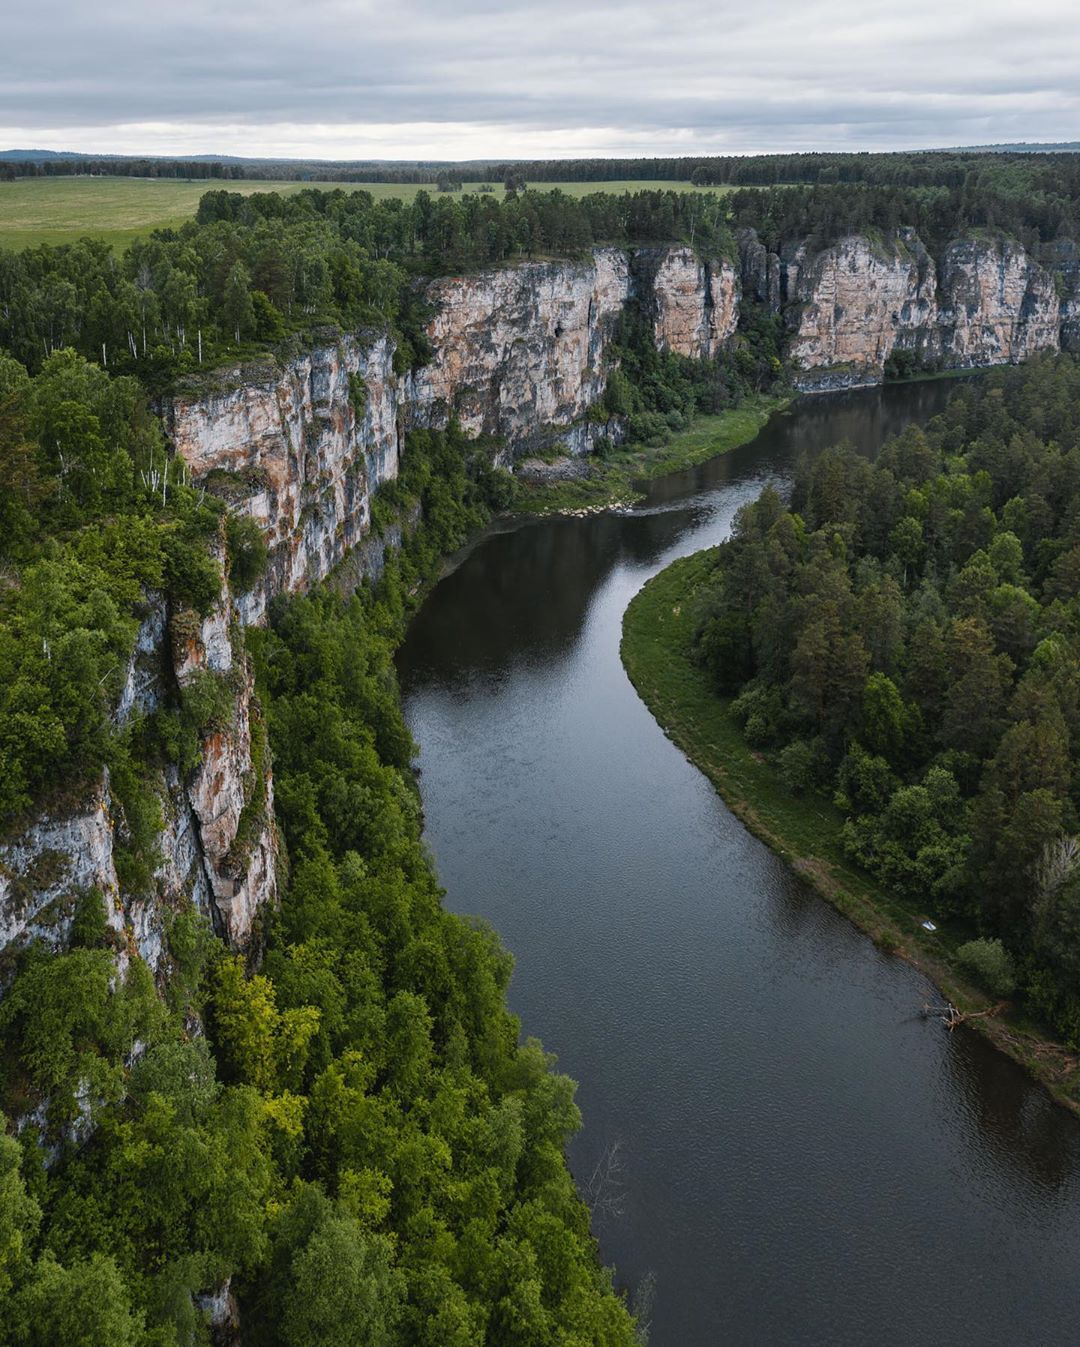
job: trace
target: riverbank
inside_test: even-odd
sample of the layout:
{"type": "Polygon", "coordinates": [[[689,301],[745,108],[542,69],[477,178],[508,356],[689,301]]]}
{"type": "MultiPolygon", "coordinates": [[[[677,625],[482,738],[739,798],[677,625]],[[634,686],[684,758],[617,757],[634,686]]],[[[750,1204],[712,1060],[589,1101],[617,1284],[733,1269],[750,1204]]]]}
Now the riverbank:
{"type": "Polygon", "coordinates": [[[739,407],[711,416],[698,416],[687,430],[676,433],[665,445],[654,448],[639,446],[616,449],[603,458],[558,459],[547,465],[552,471],[552,480],[532,482],[518,478],[518,493],[513,506],[514,513],[533,515],[579,512],[594,512],[622,505],[629,506],[642,497],[635,483],[689,468],[752,441],[769,418],[789,405],[793,395],[758,395],[744,401],[739,407]],[[565,465],[581,473],[572,477],[558,476],[558,469],[565,465]]]}
{"type": "MultiPolygon", "coordinates": [[[[884,889],[845,858],[839,841],[843,818],[830,802],[819,796],[793,796],[766,759],[748,747],[726,701],[715,696],[704,672],[691,660],[692,598],[710,569],[712,550],[676,561],[642,588],[625,610],[620,654],[632,684],[667,735],[709,779],[735,815],[819,893],[883,948],[904,958],[934,982],[945,998],[969,1016],[990,1010],[992,1002],[959,972],[951,955],[963,937],[952,935],[945,926],[930,935],[919,924],[927,915],[884,889]]],[[[1065,1106],[1080,1113],[1080,1060],[1012,1013],[969,1020],[972,1026],[1028,1069],[1065,1106]]]]}

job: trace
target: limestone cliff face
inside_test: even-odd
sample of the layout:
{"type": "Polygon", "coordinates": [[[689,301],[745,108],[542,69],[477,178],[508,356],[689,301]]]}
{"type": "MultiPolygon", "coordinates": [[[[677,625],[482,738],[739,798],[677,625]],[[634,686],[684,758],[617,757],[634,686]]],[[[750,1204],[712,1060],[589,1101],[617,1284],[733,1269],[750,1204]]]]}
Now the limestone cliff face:
{"type": "Polygon", "coordinates": [[[273,814],[273,777],[248,660],[234,653],[230,624],[240,619],[226,587],[220,602],[191,637],[180,613],[171,623],[172,653],[176,680],[181,692],[199,678],[214,677],[231,691],[231,713],[224,724],[211,726],[201,741],[201,761],[184,784],[177,777],[167,782],[169,805],[165,811],[172,845],[163,849],[163,867],[156,878],[167,896],[196,891],[218,930],[232,946],[242,948],[250,942],[258,909],[275,898],[277,843],[273,814]],[[177,847],[178,833],[186,832],[192,846],[177,847]]]}
{"type": "Polygon", "coordinates": [[[434,353],[430,362],[410,375],[405,397],[410,425],[442,426],[453,413],[469,433],[504,437],[508,444],[507,457],[561,439],[575,452],[586,452],[596,428],[584,420],[589,408],[605,391],[607,372],[605,354],[632,289],[629,255],[622,250],[599,248],[584,262],[533,262],[432,282],[426,296],[436,311],[427,331],[434,353]]]}
{"type": "Polygon", "coordinates": [[[954,241],[945,251],[941,261],[940,308],[940,350],[944,365],[957,368],[1020,362],[1041,351],[1059,349],[1061,323],[1060,304],[1053,277],[1012,240],[974,238],[954,241]]]}
{"type": "Polygon", "coordinates": [[[115,715],[119,723],[158,707],[170,683],[181,688],[206,675],[225,681],[230,690],[232,710],[227,723],[202,737],[200,763],[185,779],[172,767],[153,782],[162,817],[158,866],[148,891],[133,893],[123,890],[117,872],[117,853],[128,835],[122,809],[111,790],[108,772],[50,804],[27,824],[14,839],[0,845],[0,950],[40,940],[55,950],[66,947],[78,901],[91,888],[103,895],[110,924],[118,936],[118,967],[122,975],[131,954],[136,953],[156,972],[164,972],[167,912],[190,899],[236,949],[249,944],[258,907],[275,896],[277,843],[273,819],[273,784],[267,754],[253,751],[258,712],[248,665],[235,657],[229,631],[232,606],[227,587],[217,608],[203,620],[188,610],[168,614],[161,599],[151,595],[115,715]]]}
{"type": "Polygon", "coordinates": [[[1061,335],[1061,347],[1063,351],[1080,352],[1080,248],[1074,240],[1062,239],[1047,245],[1042,251],[1041,260],[1053,276],[1060,301],[1061,335]]]}
{"type": "Polygon", "coordinates": [[[989,237],[965,238],[950,243],[936,265],[915,233],[909,230],[885,245],[855,234],[820,252],[810,252],[804,243],[790,246],[781,253],[781,292],[788,298],[786,316],[790,332],[790,357],[800,386],[809,389],[849,387],[882,381],[886,360],[896,352],[910,352],[918,362],[946,368],[965,368],[1023,361],[1039,351],[1060,349],[1063,316],[1054,277],[1012,240],[989,237]]]}
{"type": "Polygon", "coordinates": [[[937,318],[934,268],[927,252],[913,235],[889,248],[874,248],[865,237],[853,236],[796,266],[791,360],[803,372],[846,367],[852,371],[852,382],[866,382],[881,377],[884,363],[896,346],[918,350],[924,334],[935,329],[937,318]]]}
{"type": "Polygon", "coordinates": [[[301,591],[325,576],[369,530],[371,497],[380,484],[397,476],[399,447],[399,381],[392,368],[393,345],[386,333],[330,338],[283,361],[224,371],[218,385],[174,398],[165,409],[165,419],[176,453],[186,461],[194,479],[226,497],[235,511],[254,517],[267,538],[271,560],[268,575],[253,594],[237,599],[241,622],[261,622],[267,599],[275,593],[301,591]]]}
{"type": "Polygon", "coordinates": [[[702,261],[690,247],[670,247],[656,250],[639,250],[633,259],[642,303],[652,320],[653,338],[658,348],[692,358],[710,358],[718,354],[735,332],[739,311],[740,285],[734,266],[726,260],[702,261]]]}

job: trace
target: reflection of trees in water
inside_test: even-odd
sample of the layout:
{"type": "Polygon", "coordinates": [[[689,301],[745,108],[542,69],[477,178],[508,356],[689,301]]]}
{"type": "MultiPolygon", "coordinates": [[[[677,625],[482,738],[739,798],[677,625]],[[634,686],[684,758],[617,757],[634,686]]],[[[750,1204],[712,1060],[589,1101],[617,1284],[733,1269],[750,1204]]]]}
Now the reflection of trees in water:
{"type": "MultiPolygon", "coordinates": [[[[1080,1195],[1080,1131],[1075,1118],[1064,1110],[1014,1062],[999,1052],[973,1029],[961,1027],[952,1032],[940,1030],[948,1045],[943,1056],[955,1086],[955,1095],[974,1127],[960,1130],[975,1167],[985,1170],[989,1159],[1005,1178],[1045,1196],[1073,1187],[1072,1200],[1080,1195]]],[[[844,932],[855,935],[846,920],[825,905],[812,889],[788,873],[788,882],[769,884],[770,925],[806,957],[808,941],[816,947],[815,959],[845,958],[844,932]]],[[[912,1015],[918,1014],[919,988],[912,986],[912,1015]]],[[[878,957],[886,961],[891,957],[879,951],[878,957]]]]}
{"type": "Polygon", "coordinates": [[[410,670],[437,670],[450,680],[481,670],[493,670],[521,660],[530,662],[565,653],[579,638],[590,602],[620,561],[648,561],[670,545],[685,528],[686,515],[672,513],[637,518],[615,515],[547,520],[489,538],[437,587],[413,623],[398,662],[406,686],[410,670]]]}
{"type": "Polygon", "coordinates": [[[945,1056],[965,1106],[977,1129],[970,1140],[979,1151],[975,1163],[985,1164],[984,1146],[1002,1171],[1045,1194],[1080,1184],[1080,1132],[1075,1119],[1059,1106],[1018,1065],[995,1049],[975,1031],[961,1027],[949,1035],[949,1051],[945,1056]]]}
{"type": "MultiPolygon", "coordinates": [[[[490,536],[433,593],[414,622],[398,662],[406,686],[413,670],[438,670],[445,681],[499,668],[520,660],[532,662],[563,655],[576,643],[594,596],[618,564],[646,565],[653,562],[701,519],[701,504],[686,509],[544,520],[490,536]]],[[[764,470],[780,474],[791,467],[801,453],[816,452],[845,438],[876,451],[882,440],[914,420],[924,421],[943,407],[950,390],[945,381],[800,400],[797,412],[773,419],[752,443],[690,471],[658,479],[648,487],[649,504],[664,505],[706,492],[755,490],[764,470]]]]}

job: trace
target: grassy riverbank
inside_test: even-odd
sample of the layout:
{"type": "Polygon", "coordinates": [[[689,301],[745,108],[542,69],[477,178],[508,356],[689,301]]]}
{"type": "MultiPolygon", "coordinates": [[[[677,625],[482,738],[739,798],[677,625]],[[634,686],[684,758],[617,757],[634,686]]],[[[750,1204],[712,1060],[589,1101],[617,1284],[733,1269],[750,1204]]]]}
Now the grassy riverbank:
{"type": "Polygon", "coordinates": [[[632,446],[614,451],[603,459],[581,460],[583,476],[572,479],[533,484],[521,481],[514,509],[523,513],[545,514],[583,510],[597,510],[635,501],[641,497],[635,483],[697,465],[751,441],[772,414],[788,406],[791,396],[759,395],[745,400],[739,407],[714,415],[697,417],[690,427],[676,434],[665,445],[655,448],[632,446]]]}
{"type": "MultiPolygon", "coordinates": [[[[667,735],[710,780],[736,816],[825,898],[882,946],[908,960],[928,976],[954,1005],[969,1014],[989,1010],[991,1002],[958,971],[953,955],[968,933],[942,928],[932,935],[918,924],[926,914],[883,888],[845,858],[840,842],[841,815],[828,800],[816,795],[794,796],[767,760],[749,748],[729,710],[729,702],[714,695],[706,674],[691,660],[692,599],[709,570],[712,552],[704,551],[676,562],[642,588],[624,615],[621,655],[631,681],[667,735]]],[[[1030,1070],[1064,1104],[1080,1112],[1080,1060],[1048,1040],[1017,1014],[1011,1013],[971,1020],[971,1024],[1030,1070]]]]}

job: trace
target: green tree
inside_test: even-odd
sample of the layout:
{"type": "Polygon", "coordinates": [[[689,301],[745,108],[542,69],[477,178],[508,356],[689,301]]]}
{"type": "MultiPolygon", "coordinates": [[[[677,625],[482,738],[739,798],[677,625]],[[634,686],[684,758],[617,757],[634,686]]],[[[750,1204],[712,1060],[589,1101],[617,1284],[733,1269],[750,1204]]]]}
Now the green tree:
{"type": "Polygon", "coordinates": [[[251,291],[250,275],[243,263],[238,261],[231,268],[226,279],[222,299],[222,319],[228,331],[232,332],[237,343],[254,332],[256,321],[256,310],[251,291]]]}

